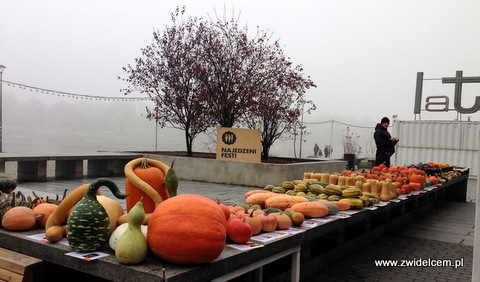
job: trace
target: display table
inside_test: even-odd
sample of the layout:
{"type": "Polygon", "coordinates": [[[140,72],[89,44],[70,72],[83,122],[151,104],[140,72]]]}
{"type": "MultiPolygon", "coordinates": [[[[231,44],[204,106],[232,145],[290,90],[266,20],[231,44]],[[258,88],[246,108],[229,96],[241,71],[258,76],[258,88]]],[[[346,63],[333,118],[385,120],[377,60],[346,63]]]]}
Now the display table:
{"type": "MultiPolygon", "coordinates": [[[[265,281],[292,280],[299,280],[310,277],[335,260],[362,247],[386,233],[397,229],[454,196],[458,196],[453,200],[459,200],[466,192],[468,173],[449,182],[418,191],[400,199],[394,199],[390,202],[359,210],[350,210],[331,216],[307,222],[304,226],[300,227],[301,231],[293,234],[278,234],[279,238],[268,241],[253,241],[263,247],[254,247],[245,251],[234,248],[227,244],[219,257],[214,262],[198,265],[177,265],[163,262],[152,254],[148,255],[145,261],[138,265],[130,266],[122,265],[117,262],[113,251],[107,245],[100,251],[110,255],[93,261],[86,261],[65,255],[72,250],[69,246],[57,243],[53,244],[28,237],[35,234],[42,234],[44,230],[38,229],[25,232],[12,232],[0,228],[0,247],[31,256],[52,264],[67,268],[72,273],[77,271],[108,280],[123,281],[162,281],[163,277],[167,281],[226,281],[242,274],[241,281],[250,281],[261,280],[265,281]]],[[[47,276],[41,278],[49,280],[47,276]]]]}

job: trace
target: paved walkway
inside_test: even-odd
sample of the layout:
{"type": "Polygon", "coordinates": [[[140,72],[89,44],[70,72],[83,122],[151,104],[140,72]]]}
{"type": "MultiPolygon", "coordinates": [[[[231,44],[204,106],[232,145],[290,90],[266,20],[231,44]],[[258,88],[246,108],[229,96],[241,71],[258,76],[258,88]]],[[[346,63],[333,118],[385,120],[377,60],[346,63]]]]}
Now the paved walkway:
{"type": "MultiPolygon", "coordinates": [[[[318,281],[471,281],[473,254],[473,244],[475,213],[476,189],[476,181],[469,181],[468,196],[467,203],[449,202],[411,223],[392,233],[387,234],[374,242],[333,263],[322,271],[315,277],[304,280],[309,282],[318,281]],[[400,264],[417,263],[427,263],[430,258],[430,266],[377,266],[375,260],[390,260],[400,264]],[[432,266],[432,260],[446,260],[463,264],[460,266],[432,266]]],[[[232,185],[215,184],[189,181],[180,181],[179,194],[193,193],[203,195],[212,199],[219,198],[222,203],[229,204],[242,203],[246,192],[256,188],[232,185]]],[[[39,183],[20,183],[17,189],[27,194],[31,193],[31,189],[44,192],[38,196],[62,194],[65,188],[72,190],[82,184],[91,182],[93,179],[86,178],[78,180],[58,180],[39,183]]],[[[112,177],[119,187],[124,190],[125,177],[112,177]]],[[[100,193],[113,197],[106,187],[102,187],[100,193]]],[[[118,201],[125,207],[124,201],[118,201]]]]}

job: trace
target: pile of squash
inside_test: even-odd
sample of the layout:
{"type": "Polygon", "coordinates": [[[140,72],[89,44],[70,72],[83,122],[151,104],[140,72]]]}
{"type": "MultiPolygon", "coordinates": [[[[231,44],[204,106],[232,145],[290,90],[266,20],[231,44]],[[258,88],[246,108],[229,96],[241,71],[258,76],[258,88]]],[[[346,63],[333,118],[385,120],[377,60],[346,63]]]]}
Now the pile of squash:
{"type": "MultiPolygon", "coordinates": [[[[307,200],[298,198],[298,200],[286,195],[281,196],[262,190],[252,190],[245,194],[245,199],[257,199],[255,203],[251,204],[225,205],[221,203],[217,200],[218,205],[221,207],[227,220],[227,235],[230,240],[236,243],[246,243],[253,235],[257,235],[263,232],[272,232],[276,230],[285,230],[295,226],[299,226],[303,224],[305,217],[300,204],[310,202],[307,200]],[[270,194],[278,198],[269,200],[267,199],[270,194]],[[265,202],[269,203],[267,209],[265,202]]],[[[326,206],[322,205],[318,211],[320,212],[319,217],[328,214],[326,206]]],[[[312,213],[314,208],[312,205],[312,213]]]]}
{"type": "Polygon", "coordinates": [[[130,161],[124,168],[126,178],[125,193],[122,193],[112,181],[106,178],[100,178],[91,183],[78,187],[65,197],[49,218],[45,226],[47,241],[54,243],[65,237],[73,251],[86,252],[101,250],[107,243],[112,248],[119,263],[126,264],[137,264],[142,262],[150,251],[163,260],[179,264],[192,264],[209,262],[217,258],[223,250],[227,239],[227,221],[224,212],[218,203],[201,195],[185,194],[177,195],[178,179],[173,168],[156,160],[141,158],[130,161]],[[126,198],[127,214],[118,202],[99,194],[99,189],[103,186],[107,186],[117,198],[126,198]]]}

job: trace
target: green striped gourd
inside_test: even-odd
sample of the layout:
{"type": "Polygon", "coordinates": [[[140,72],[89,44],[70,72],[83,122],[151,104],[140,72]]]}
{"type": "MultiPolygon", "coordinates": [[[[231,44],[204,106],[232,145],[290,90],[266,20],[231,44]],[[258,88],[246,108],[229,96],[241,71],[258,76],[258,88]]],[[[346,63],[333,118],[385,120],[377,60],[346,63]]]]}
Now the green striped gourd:
{"type": "Polygon", "coordinates": [[[361,209],[364,205],[362,200],[357,198],[344,198],[339,200],[340,201],[346,201],[350,203],[352,209],[361,209]]]}
{"type": "Polygon", "coordinates": [[[330,195],[336,195],[340,196],[342,195],[342,191],[338,185],[330,184],[326,187],[325,188],[325,194],[330,195]]]}
{"type": "Polygon", "coordinates": [[[332,195],[328,196],[327,200],[330,201],[338,201],[340,200],[340,196],[336,195],[332,195]]]}
{"type": "Polygon", "coordinates": [[[123,199],[127,196],[122,193],[114,182],[106,178],[100,178],[93,181],[88,188],[84,196],[73,208],[67,220],[67,231],[66,235],[68,243],[73,250],[79,252],[89,252],[96,251],[102,248],[103,245],[108,242],[109,237],[110,221],[105,209],[103,207],[98,201],[96,195],[97,190],[102,186],[107,186],[117,198],[123,199]]]}
{"type": "Polygon", "coordinates": [[[265,186],[264,189],[264,190],[271,191],[272,191],[272,189],[276,186],[269,184],[265,186]]]}
{"type": "Polygon", "coordinates": [[[355,198],[360,196],[363,195],[361,190],[357,188],[351,187],[352,188],[348,188],[342,191],[342,196],[346,198],[355,198]]]}
{"type": "Polygon", "coordinates": [[[286,192],[286,191],[287,190],[282,187],[279,186],[275,187],[272,189],[272,192],[276,193],[283,194],[286,192]]]}
{"type": "Polygon", "coordinates": [[[325,193],[325,188],[322,186],[318,184],[311,184],[309,187],[310,192],[312,192],[314,194],[318,195],[324,193],[325,193]]]}
{"type": "Polygon", "coordinates": [[[288,181],[286,181],[282,183],[281,187],[287,190],[290,190],[295,188],[295,186],[292,182],[288,181]]]}
{"type": "Polygon", "coordinates": [[[307,188],[305,184],[299,183],[301,184],[298,184],[294,186],[294,190],[297,192],[307,192],[308,189],[307,188]]]}
{"type": "Polygon", "coordinates": [[[330,183],[321,181],[315,181],[309,184],[311,185],[316,184],[320,185],[325,188],[326,187],[329,185],[330,185],[330,183]]]}
{"type": "Polygon", "coordinates": [[[329,196],[327,194],[323,193],[320,194],[315,198],[320,199],[327,200],[329,196]]]}

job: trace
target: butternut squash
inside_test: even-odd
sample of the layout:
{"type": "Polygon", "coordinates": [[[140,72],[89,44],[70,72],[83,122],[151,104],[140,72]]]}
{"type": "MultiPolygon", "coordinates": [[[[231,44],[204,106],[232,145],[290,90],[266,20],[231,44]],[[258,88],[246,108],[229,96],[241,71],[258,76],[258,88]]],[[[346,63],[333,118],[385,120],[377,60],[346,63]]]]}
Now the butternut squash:
{"type": "Polygon", "coordinates": [[[379,196],[381,191],[381,189],[378,189],[378,181],[374,179],[371,179],[369,182],[371,187],[369,188],[371,188],[371,192],[370,193],[374,195],[379,196]]]}
{"type": "Polygon", "coordinates": [[[380,199],[385,202],[390,200],[391,199],[390,195],[391,191],[391,186],[389,182],[387,181],[381,181],[381,190],[380,199]]]}
{"type": "Polygon", "coordinates": [[[362,191],[367,193],[371,193],[371,183],[369,182],[365,182],[364,184],[363,182],[362,191]]]}
{"type": "Polygon", "coordinates": [[[325,172],[321,174],[321,178],[320,181],[324,182],[329,183],[329,176],[330,176],[329,172],[325,172]]]}
{"type": "Polygon", "coordinates": [[[346,175],[345,180],[346,178],[345,185],[350,186],[355,186],[355,177],[353,176],[347,176],[346,175]]]}
{"type": "Polygon", "coordinates": [[[329,178],[329,182],[327,183],[337,185],[339,176],[337,175],[339,174],[330,174],[329,178]]]}

